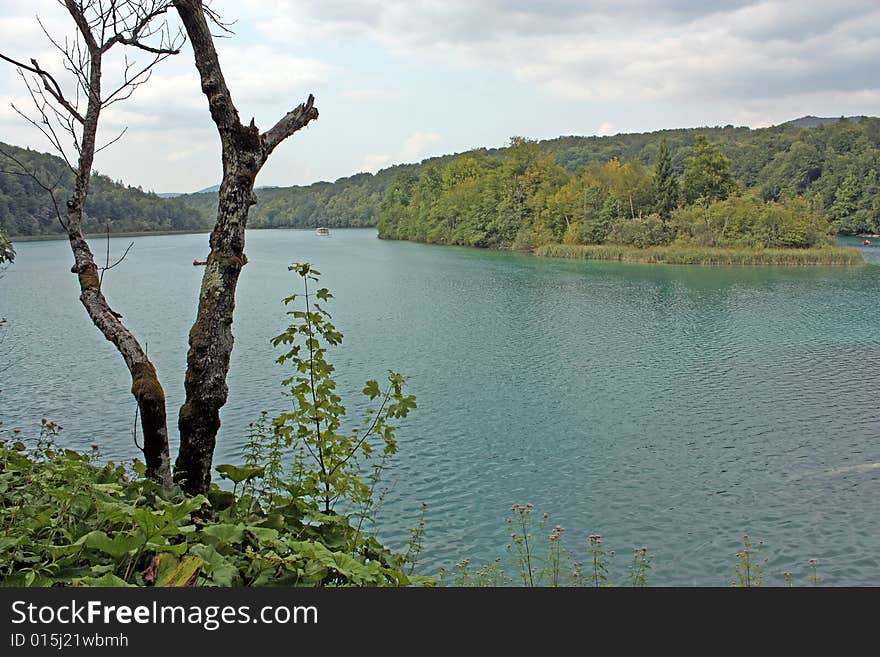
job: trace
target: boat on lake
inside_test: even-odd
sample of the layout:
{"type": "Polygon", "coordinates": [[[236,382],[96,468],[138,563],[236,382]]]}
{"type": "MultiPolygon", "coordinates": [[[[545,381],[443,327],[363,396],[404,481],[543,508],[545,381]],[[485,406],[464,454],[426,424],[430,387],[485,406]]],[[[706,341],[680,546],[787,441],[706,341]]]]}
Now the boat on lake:
{"type": "Polygon", "coordinates": [[[316,230],[316,235],[321,236],[329,236],[329,229],[326,227],[318,227],[316,230]]]}

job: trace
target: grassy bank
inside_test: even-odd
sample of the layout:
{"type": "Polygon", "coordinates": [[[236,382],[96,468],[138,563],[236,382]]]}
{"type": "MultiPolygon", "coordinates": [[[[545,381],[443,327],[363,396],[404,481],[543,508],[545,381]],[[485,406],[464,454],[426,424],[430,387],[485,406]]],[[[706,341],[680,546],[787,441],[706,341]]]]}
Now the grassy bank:
{"type": "Polygon", "coordinates": [[[856,249],[840,247],[828,247],[805,249],[748,249],[675,246],[643,248],[618,245],[578,245],[552,244],[539,247],[533,252],[538,256],[590,260],[606,260],[626,262],[715,265],[786,265],[790,266],[813,265],[856,265],[865,263],[862,254],[856,249]]]}

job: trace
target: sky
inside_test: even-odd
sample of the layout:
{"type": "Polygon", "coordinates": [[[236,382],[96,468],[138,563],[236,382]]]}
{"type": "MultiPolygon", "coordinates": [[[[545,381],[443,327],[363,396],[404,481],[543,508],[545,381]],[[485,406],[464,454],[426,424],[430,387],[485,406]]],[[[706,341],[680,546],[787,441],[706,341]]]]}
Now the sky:
{"type": "MultiPolygon", "coordinates": [[[[880,3],[875,0],[659,1],[599,0],[213,0],[211,7],[232,23],[233,35],[216,40],[221,64],[242,119],[265,130],[313,92],[321,117],[278,147],[259,175],[257,185],[308,184],[472,148],[502,146],[515,134],[538,140],[565,135],[598,135],[729,124],[761,128],[801,116],[880,115],[880,3]]],[[[124,138],[97,155],[95,169],[115,179],[158,192],[192,192],[220,182],[220,144],[200,88],[191,50],[186,45],[180,54],[161,63],[147,84],[103,114],[100,135],[106,142],[127,126],[124,138]]],[[[43,67],[68,80],[59,58],[36,21],[37,15],[56,40],[74,37],[73,23],[56,0],[0,0],[0,52],[20,60],[37,59],[43,67]]],[[[11,65],[0,63],[0,141],[47,151],[52,149],[44,137],[12,110],[11,103],[26,111],[33,109],[22,81],[11,65]]],[[[106,65],[106,85],[121,71],[124,49],[114,48],[106,65]]]]}

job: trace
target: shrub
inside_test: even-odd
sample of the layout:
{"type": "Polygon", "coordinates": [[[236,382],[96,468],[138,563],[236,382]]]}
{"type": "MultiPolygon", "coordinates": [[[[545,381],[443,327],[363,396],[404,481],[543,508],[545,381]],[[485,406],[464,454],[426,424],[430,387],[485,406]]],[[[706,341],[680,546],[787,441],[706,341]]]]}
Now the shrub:
{"type": "Polygon", "coordinates": [[[643,248],[668,244],[671,239],[671,233],[666,223],[656,213],[643,218],[639,217],[634,219],[624,219],[614,223],[607,238],[607,243],[619,244],[643,248]]]}

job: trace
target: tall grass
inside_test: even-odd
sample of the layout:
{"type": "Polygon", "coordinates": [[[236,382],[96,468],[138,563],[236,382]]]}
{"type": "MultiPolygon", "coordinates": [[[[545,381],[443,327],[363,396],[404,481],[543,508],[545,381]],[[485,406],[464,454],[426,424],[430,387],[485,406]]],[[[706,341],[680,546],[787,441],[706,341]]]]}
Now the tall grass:
{"type": "Polygon", "coordinates": [[[534,249],[537,256],[591,260],[607,260],[627,262],[715,265],[856,265],[865,263],[862,254],[858,249],[839,247],[824,247],[805,249],[758,249],[685,246],[667,246],[642,248],[620,245],[580,245],[550,244],[534,249]]]}

